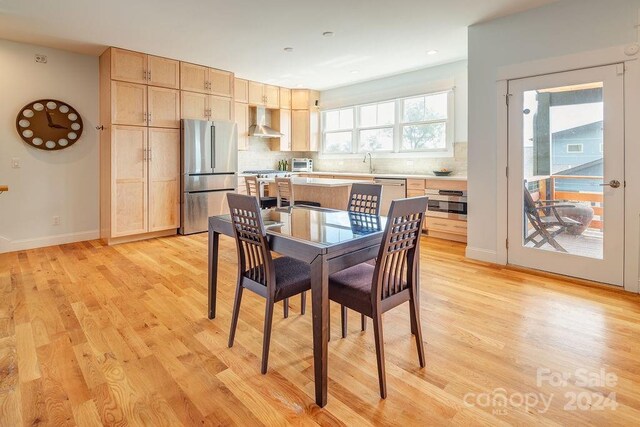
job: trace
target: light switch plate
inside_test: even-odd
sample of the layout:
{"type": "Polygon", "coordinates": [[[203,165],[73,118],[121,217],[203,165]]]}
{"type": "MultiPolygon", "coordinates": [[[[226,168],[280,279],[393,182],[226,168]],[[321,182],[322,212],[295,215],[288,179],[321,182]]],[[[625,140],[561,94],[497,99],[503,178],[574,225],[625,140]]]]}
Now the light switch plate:
{"type": "Polygon", "coordinates": [[[15,169],[20,168],[21,168],[21,163],[20,158],[12,158],[11,163],[11,167],[15,169]]]}

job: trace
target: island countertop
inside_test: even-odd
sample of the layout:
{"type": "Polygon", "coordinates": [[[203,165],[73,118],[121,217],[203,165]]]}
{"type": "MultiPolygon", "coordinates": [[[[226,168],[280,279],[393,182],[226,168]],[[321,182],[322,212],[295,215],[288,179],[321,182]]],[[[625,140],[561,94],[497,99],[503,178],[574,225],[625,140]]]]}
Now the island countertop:
{"type": "MultiPolygon", "coordinates": [[[[355,183],[362,182],[362,181],[350,179],[343,179],[321,178],[308,178],[292,176],[291,179],[293,185],[323,187],[346,187],[350,186],[355,183]]],[[[275,179],[271,178],[259,178],[258,181],[263,182],[268,184],[275,183],[275,179]]]]}

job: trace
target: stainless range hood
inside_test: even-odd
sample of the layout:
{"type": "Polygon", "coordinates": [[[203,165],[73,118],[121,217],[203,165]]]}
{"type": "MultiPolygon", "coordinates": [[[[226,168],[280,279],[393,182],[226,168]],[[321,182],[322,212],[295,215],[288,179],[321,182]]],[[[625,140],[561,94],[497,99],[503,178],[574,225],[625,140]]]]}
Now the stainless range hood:
{"type": "Polygon", "coordinates": [[[261,138],[278,138],[284,135],[283,134],[273,129],[266,124],[266,108],[262,107],[256,107],[255,123],[250,126],[249,131],[249,136],[261,138]]]}

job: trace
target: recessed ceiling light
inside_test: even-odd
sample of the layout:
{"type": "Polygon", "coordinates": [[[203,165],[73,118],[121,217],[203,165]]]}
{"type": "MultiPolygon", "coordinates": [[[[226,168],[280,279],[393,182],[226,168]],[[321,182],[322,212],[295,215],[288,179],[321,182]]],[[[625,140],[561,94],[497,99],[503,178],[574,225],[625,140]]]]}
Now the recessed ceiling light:
{"type": "Polygon", "coordinates": [[[357,74],[360,72],[357,70],[353,70],[349,73],[353,74],[357,74]]]}
{"type": "Polygon", "coordinates": [[[286,52],[292,52],[294,49],[291,47],[285,47],[283,50],[286,52]]]}
{"type": "Polygon", "coordinates": [[[428,52],[427,50],[427,55],[434,55],[438,53],[438,51],[436,50],[429,50],[428,52]]]}
{"type": "Polygon", "coordinates": [[[334,36],[334,32],[328,31],[324,32],[321,34],[325,37],[332,37],[334,36]]]}
{"type": "Polygon", "coordinates": [[[296,87],[298,88],[302,88],[303,86],[303,84],[297,84],[296,87]]]}

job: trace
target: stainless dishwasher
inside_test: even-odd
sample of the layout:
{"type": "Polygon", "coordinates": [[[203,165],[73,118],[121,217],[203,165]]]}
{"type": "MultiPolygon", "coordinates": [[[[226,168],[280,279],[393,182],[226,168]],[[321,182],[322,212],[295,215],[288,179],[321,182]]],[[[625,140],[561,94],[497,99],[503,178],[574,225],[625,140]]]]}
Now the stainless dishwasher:
{"type": "Polygon", "coordinates": [[[392,178],[374,178],[374,183],[382,185],[382,196],[380,213],[384,216],[388,215],[389,210],[392,200],[406,198],[406,179],[392,178]]]}

